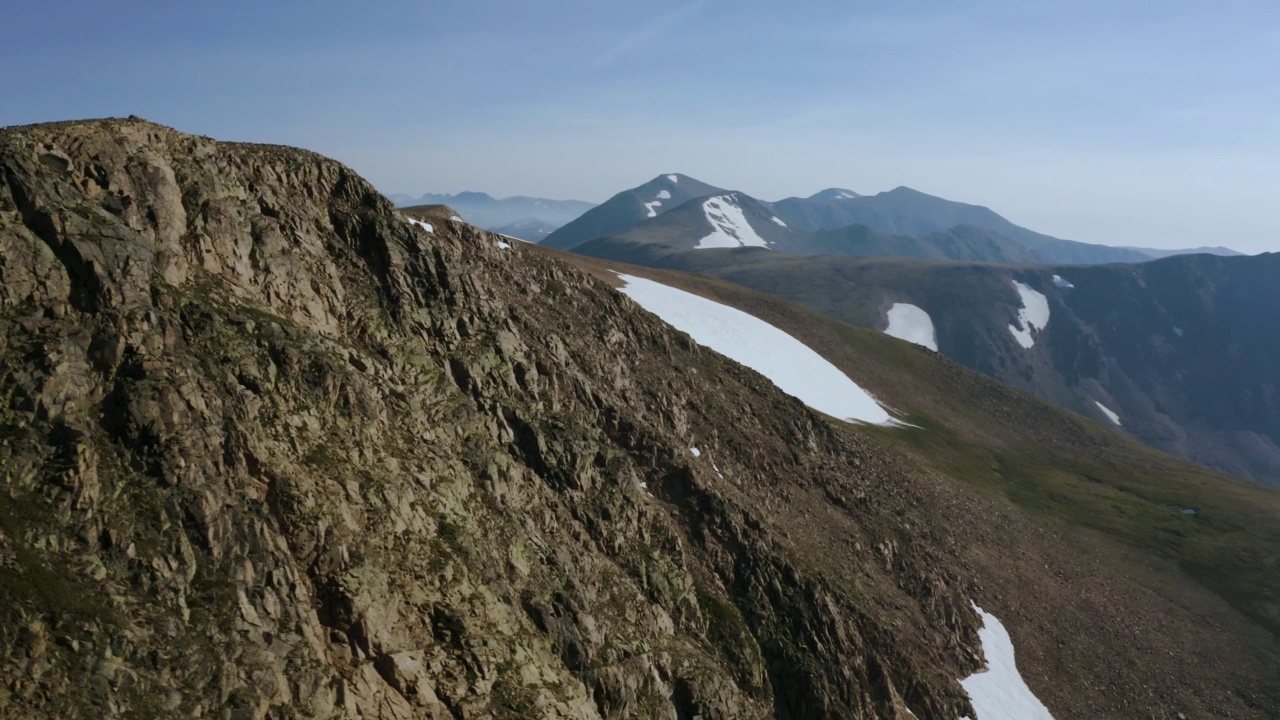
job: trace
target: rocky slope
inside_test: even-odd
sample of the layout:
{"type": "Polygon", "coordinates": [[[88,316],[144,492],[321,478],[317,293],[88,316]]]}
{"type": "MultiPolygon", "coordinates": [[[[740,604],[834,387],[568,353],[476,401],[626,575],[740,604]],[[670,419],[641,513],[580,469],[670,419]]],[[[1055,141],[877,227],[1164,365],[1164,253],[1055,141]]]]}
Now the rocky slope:
{"type": "Polygon", "coordinates": [[[407,222],[369,185],[339,164],[300,150],[213,142],[131,119],[8,129],[0,137],[0,375],[3,484],[0,488],[0,717],[34,717],[830,717],[956,717],[970,710],[956,679],[978,668],[973,582],[945,562],[955,541],[942,533],[907,534],[904,523],[924,524],[908,493],[916,480],[855,435],[839,431],[754,374],[697,347],[596,280],[465,225],[437,219],[431,234],[407,222]],[[783,499],[831,518],[819,527],[781,529],[771,511],[783,499]],[[849,561],[831,567],[826,547],[849,553],[849,561]]]}

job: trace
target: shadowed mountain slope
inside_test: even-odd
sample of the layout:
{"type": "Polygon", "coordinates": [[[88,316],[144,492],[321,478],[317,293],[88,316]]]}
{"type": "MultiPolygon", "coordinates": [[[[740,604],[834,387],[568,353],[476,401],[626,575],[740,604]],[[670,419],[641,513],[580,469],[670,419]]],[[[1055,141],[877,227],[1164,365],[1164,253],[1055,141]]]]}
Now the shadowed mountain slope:
{"type": "Polygon", "coordinates": [[[656,246],[599,241],[578,247],[577,252],[645,265],[703,273],[784,298],[834,318],[865,327],[885,329],[887,311],[896,303],[912,304],[927,313],[936,332],[939,351],[965,365],[1070,409],[1114,424],[1153,446],[1180,457],[1273,485],[1280,484],[1280,406],[1272,390],[1280,384],[1280,330],[1269,318],[1280,310],[1280,255],[1241,256],[1183,255],[1137,265],[1064,267],[929,263],[877,258],[799,257],[751,250],[683,252],[656,246]],[[1023,337],[1034,345],[1024,348],[1010,328],[1019,326],[1025,302],[1014,281],[1042,298],[1048,323],[1023,337]]]}

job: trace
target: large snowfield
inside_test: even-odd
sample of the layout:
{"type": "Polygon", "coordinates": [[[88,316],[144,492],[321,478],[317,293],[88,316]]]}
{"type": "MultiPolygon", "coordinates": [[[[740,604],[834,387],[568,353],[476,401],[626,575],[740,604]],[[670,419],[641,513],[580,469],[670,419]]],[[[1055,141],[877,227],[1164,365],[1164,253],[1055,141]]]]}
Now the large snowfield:
{"type": "Polygon", "coordinates": [[[987,667],[960,681],[972,703],[976,716],[973,720],[1054,720],[1049,711],[1033,694],[1017,671],[1012,641],[1007,631],[997,618],[974,604],[973,608],[984,622],[979,637],[987,667]]]}
{"type": "Polygon", "coordinates": [[[1018,312],[1018,325],[1009,325],[1009,330],[1019,344],[1026,349],[1032,348],[1035,343],[1032,331],[1045,329],[1049,320],[1050,310],[1046,296],[1020,282],[1012,281],[1020,296],[1023,307],[1018,312]]]}
{"type": "Polygon", "coordinates": [[[735,203],[732,195],[713,197],[704,203],[704,211],[713,230],[696,245],[696,249],[721,248],[730,248],[746,246],[768,247],[767,241],[760,237],[749,223],[740,207],[735,203]]]}
{"type": "Polygon", "coordinates": [[[937,346],[935,329],[931,318],[926,311],[915,305],[904,303],[895,303],[887,313],[888,326],[884,332],[889,335],[927,348],[936,352],[937,346]]]}
{"type": "Polygon", "coordinates": [[[677,329],[689,334],[696,341],[764,375],[786,393],[793,395],[812,408],[841,419],[876,424],[893,424],[897,422],[863,389],[818,354],[788,334],[747,313],[647,279],[619,274],[625,285],[620,291],[677,329]]]}

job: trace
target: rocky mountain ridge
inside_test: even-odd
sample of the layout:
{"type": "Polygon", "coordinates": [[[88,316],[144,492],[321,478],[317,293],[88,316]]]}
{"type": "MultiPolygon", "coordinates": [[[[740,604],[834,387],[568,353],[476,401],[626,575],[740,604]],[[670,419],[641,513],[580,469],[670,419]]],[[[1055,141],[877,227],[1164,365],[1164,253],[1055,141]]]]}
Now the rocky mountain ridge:
{"type": "MultiPolygon", "coordinates": [[[[623,299],[559,265],[499,246],[492,235],[438,219],[429,233],[397,216],[373,188],[336,163],[296,150],[209,142],[135,120],[5,130],[2,145],[4,375],[3,652],[5,716],[291,714],[325,717],[629,717],[902,717],[906,701],[921,717],[963,715],[967,702],[954,680],[970,670],[976,622],[957,579],[928,569],[912,540],[896,540],[893,564],[859,570],[868,598],[892,602],[897,622],[938,629],[906,637],[804,561],[760,518],[746,498],[780,482],[856,495],[901,473],[752,375],[698,349],[623,299]],[[697,444],[748,489],[718,478],[688,453],[697,444]],[[710,419],[728,404],[751,419],[734,427],[710,419]],[[692,371],[720,379],[710,395],[692,371]]],[[[894,515],[874,510],[860,530],[850,516],[838,532],[861,535],[894,515]]]]}

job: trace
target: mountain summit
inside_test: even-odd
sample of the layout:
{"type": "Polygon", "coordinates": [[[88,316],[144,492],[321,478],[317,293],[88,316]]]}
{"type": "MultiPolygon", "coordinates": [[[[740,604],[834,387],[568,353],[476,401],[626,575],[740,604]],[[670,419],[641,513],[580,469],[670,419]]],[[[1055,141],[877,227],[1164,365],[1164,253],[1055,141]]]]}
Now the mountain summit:
{"type": "Polygon", "coordinates": [[[587,241],[613,234],[673,209],[692,199],[721,194],[726,191],[681,174],[662,174],[644,184],[616,194],[603,204],[588,211],[578,218],[562,227],[542,241],[542,245],[559,249],[568,249],[587,241]]]}

